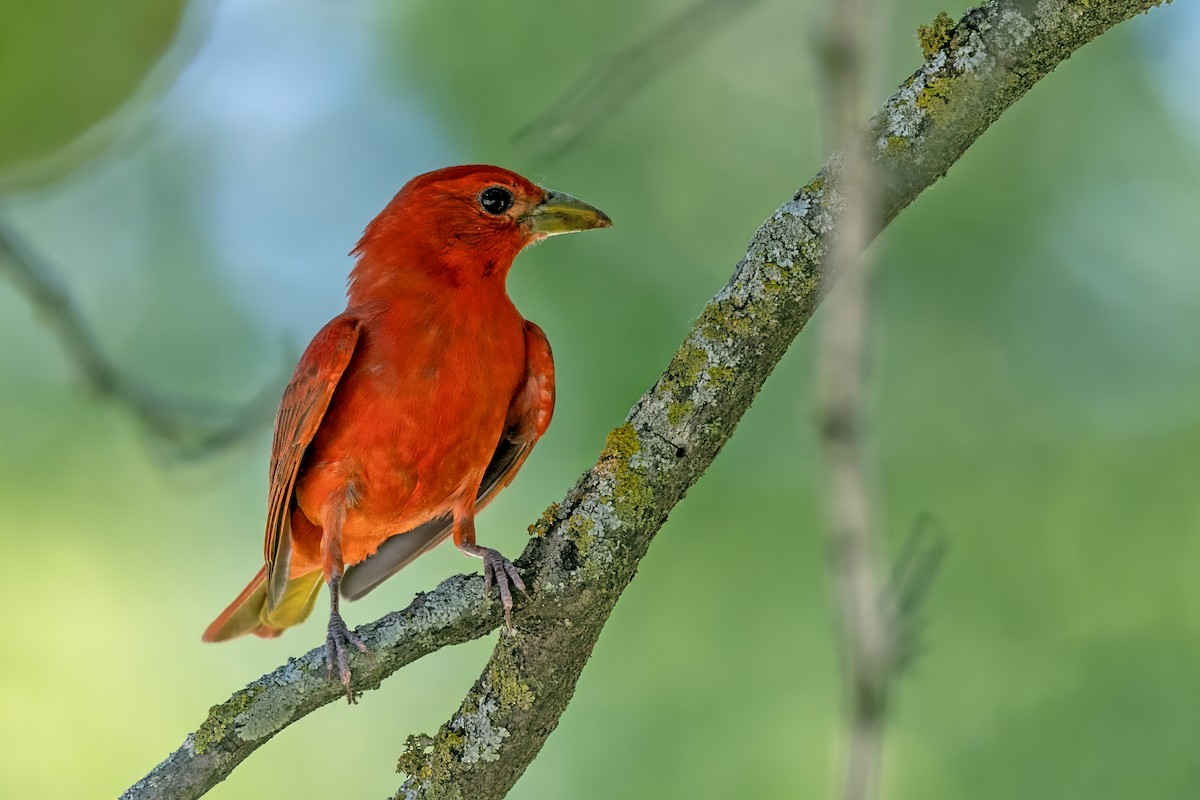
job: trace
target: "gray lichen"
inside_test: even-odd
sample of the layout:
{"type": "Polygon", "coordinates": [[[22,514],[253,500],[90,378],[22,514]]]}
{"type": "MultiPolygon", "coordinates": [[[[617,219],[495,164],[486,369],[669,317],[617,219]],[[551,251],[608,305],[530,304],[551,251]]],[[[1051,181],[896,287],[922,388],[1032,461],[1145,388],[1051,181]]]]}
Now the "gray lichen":
{"type": "Polygon", "coordinates": [[[465,739],[461,759],[463,763],[471,764],[480,761],[488,762],[498,760],[500,747],[504,740],[510,736],[509,731],[502,726],[493,726],[492,715],[498,710],[498,703],[486,695],[479,698],[477,708],[473,713],[463,714],[455,717],[451,724],[451,728],[464,734],[465,739]]]}
{"type": "Polygon", "coordinates": [[[968,73],[989,64],[990,56],[982,35],[990,29],[990,23],[984,18],[975,27],[966,31],[966,41],[959,44],[952,51],[954,68],[959,74],[968,73]]]}
{"type": "Polygon", "coordinates": [[[974,79],[1018,55],[1021,47],[1034,31],[1034,25],[1016,8],[1002,5],[996,0],[991,0],[979,8],[970,10],[957,24],[942,12],[930,25],[919,26],[918,35],[926,60],[919,70],[887,101],[877,118],[875,146],[878,153],[908,158],[911,145],[935,123],[939,112],[952,98],[965,92],[960,82],[974,79]]]}
{"type": "Polygon", "coordinates": [[[999,18],[995,26],[995,34],[991,37],[996,51],[1000,58],[1007,60],[1014,56],[1025,42],[1034,32],[1034,26],[1024,15],[1013,9],[1005,9],[1000,13],[999,18]]]}
{"type": "MultiPolygon", "coordinates": [[[[265,687],[255,700],[234,719],[236,735],[243,741],[250,742],[268,737],[285,727],[293,717],[302,699],[301,693],[296,691],[270,691],[265,687]]],[[[294,686],[304,674],[299,668],[294,660],[290,660],[284,672],[271,681],[277,687],[294,686]]]]}

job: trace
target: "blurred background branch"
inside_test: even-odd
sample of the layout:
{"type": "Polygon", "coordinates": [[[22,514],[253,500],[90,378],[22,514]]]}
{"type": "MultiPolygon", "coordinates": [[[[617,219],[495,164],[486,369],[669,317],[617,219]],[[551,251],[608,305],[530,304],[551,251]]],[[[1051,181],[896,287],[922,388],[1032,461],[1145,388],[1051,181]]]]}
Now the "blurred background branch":
{"type": "Polygon", "coordinates": [[[538,159],[549,159],[561,154],[587,136],[593,135],[635,95],[640,87],[651,81],[663,70],[677,63],[748,11],[760,4],[762,0],[698,0],[619,53],[599,60],[544,113],[514,135],[515,143],[528,146],[538,159]]]}
{"type": "Polygon", "coordinates": [[[816,378],[818,428],[825,455],[828,490],[828,564],[839,618],[845,712],[844,760],[841,785],[844,800],[870,800],[878,796],[893,636],[885,606],[879,560],[882,544],[873,517],[869,456],[863,434],[864,401],[869,357],[870,286],[874,262],[868,246],[878,226],[879,187],[872,160],[862,145],[859,129],[873,48],[872,24],[879,21],[880,5],[874,0],[836,0],[832,5],[832,24],[824,51],[829,116],[835,145],[843,155],[842,187],[845,206],[825,262],[824,280],[838,279],[837,289],[827,286],[826,312],[820,338],[816,378]]]}
{"type": "Polygon", "coordinates": [[[0,264],[49,330],[55,335],[89,389],[126,409],[156,445],[162,445],[171,456],[194,458],[224,450],[260,432],[273,417],[285,376],[278,377],[263,386],[254,399],[239,407],[204,402],[153,390],[117,366],[103,351],[99,342],[52,266],[43,259],[10,227],[0,224],[0,264]]]}

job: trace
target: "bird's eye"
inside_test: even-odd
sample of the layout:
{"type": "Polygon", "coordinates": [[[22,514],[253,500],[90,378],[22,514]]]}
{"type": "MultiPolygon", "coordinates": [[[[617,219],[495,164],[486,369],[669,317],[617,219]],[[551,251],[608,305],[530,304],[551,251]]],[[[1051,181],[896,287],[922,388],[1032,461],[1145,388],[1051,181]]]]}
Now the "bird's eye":
{"type": "Polygon", "coordinates": [[[479,196],[479,205],[489,214],[498,215],[502,214],[512,207],[514,200],[513,194],[508,189],[498,186],[493,186],[483,190],[479,196]]]}

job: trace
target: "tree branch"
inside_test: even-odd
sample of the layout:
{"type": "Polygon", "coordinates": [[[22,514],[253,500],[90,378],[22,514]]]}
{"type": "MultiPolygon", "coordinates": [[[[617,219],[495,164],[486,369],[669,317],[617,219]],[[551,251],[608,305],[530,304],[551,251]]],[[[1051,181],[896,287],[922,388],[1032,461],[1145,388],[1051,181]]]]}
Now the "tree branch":
{"type": "MultiPolygon", "coordinates": [[[[398,795],[407,798],[457,797],[484,800],[503,797],[536,755],[572,696],[576,681],[605,621],[666,516],[717,455],[771,370],[810,317],[834,275],[822,272],[829,236],[844,209],[841,156],[835,154],[813,179],[759,228],[728,284],[709,302],[661,377],[610,435],[597,463],[562,500],[545,511],[519,564],[533,591],[513,615],[519,632],[502,636],[480,677],[454,717],[429,742],[416,737],[400,762],[410,776],[398,795]]],[[[880,178],[880,216],[868,239],[944,173],[1004,110],[1076,49],[1118,23],[1159,4],[1160,0],[1094,0],[1086,5],[1057,0],[1001,0],[971,11],[932,42],[929,59],[869,121],[862,141],[880,178]]],[[[337,686],[324,683],[320,648],[262,678],[216,709],[197,734],[123,797],[187,800],[200,796],[275,732],[338,696],[337,686]]],[[[480,602],[481,578],[459,575],[409,607],[363,629],[376,664],[354,657],[355,689],[371,688],[397,667],[445,645],[480,636],[499,625],[498,606],[480,602]]]]}
{"type": "MultiPolygon", "coordinates": [[[[190,800],[198,798],[229,775],[237,765],[279,731],[320,707],[345,697],[340,684],[327,678],[323,645],[255,680],[223,703],[212,708],[207,719],[177,750],[124,793],[120,800],[190,800]]],[[[499,627],[504,615],[497,604],[483,601],[481,575],[456,575],[442,582],[433,592],[419,595],[405,610],[391,613],[357,629],[373,656],[354,660],[354,688],[359,691],[378,687],[383,680],[408,663],[443,647],[476,639],[499,627]]]]}

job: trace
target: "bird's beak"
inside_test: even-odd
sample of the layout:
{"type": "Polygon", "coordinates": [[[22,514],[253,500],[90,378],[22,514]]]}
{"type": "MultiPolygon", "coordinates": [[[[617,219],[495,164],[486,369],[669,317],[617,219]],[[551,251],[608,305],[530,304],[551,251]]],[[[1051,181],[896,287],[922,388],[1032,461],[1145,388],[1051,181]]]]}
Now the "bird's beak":
{"type": "Polygon", "coordinates": [[[525,214],[521,219],[535,236],[542,237],[585,230],[610,227],[612,223],[610,218],[602,211],[568,194],[547,190],[542,202],[525,214]]]}

